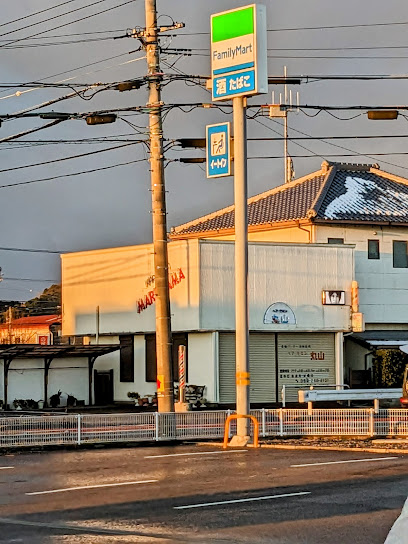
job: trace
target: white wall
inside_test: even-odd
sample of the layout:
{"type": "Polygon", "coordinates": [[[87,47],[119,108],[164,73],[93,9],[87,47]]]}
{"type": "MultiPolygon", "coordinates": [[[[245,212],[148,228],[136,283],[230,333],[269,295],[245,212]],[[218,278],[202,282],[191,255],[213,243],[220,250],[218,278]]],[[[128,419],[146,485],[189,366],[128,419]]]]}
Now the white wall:
{"type": "Polygon", "coordinates": [[[218,357],[217,340],[217,333],[212,332],[206,333],[190,333],[188,336],[188,383],[196,385],[205,385],[206,389],[204,395],[209,402],[217,402],[218,388],[217,367],[216,362],[218,357]]]}
{"type": "MultiPolygon", "coordinates": [[[[71,394],[79,400],[84,400],[88,403],[88,381],[87,358],[78,358],[54,359],[51,364],[48,380],[48,402],[50,396],[60,390],[64,393],[61,398],[61,405],[66,404],[67,394],[71,394]]],[[[16,359],[11,362],[8,377],[8,403],[11,405],[14,399],[23,399],[44,400],[44,359],[16,359]]],[[[3,364],[3,360],[0,360],[0,399],[4,400],[3,364]]]]}
{"type": "MultiPolygon", "coordinates": [[[[288,331],[348,331],[350,326],[350,291],[354,268],[352,246],[338,246],[306,244],[249,243],[249,326],[251,330],[288,331]],[[290,306],[294,312],[297,320],[296,325],[275,325],[263,323],[264,315],[269,306],[276,302],[282,302],[290,306]],[[346,292],[346,306],[322,306],[322,293],[324,289],[335,290],[342,290],[346,292]]],[[[201,292],[200,297],[200,329],[235,330],[234,290],[234,244],[229,242],[219,242],[203,241],[200,245],[201,292]]]]}
{"type": "Polygon", "coordinates": [[[408,323],[408,316],[406,310],[408,302],[408,269],[393,268],[393,240],[408,241],[408,228],[402,227],[354,227],[350,226],[340,227],[317,226],[316,230],[317,242],[326,243],[328,237],[343,238],[346,244],[355,244],[355,279],[359,282],[360,300],[360,311],[364,313],[366,323],[388,324],[393,323],[408,323]],[[368,259],[368,239],[379,239],[380,251],[380,260],[368,259]]]}
{"type": "MultiPolygon", "coordinates": [[[[144,335],[136,335],[134,338],[134,382],[120,382],[120,350],[98,357],[93,368],[100,371],[113,369],[114,389],[114,402],[130,402],[127,392],[137,392],[142,396],[148,394],[153,394],[156,390],[156,383],[145,382],[145,340],[144,335]]],[[[119,344],[119,336],[108,336],[106,335],[99,338],[99,344],[119,344]]],[[[91,340],[91,344],[95,343],[94,336],[91,340]]]]}
{"type": "MultiPolygon", "coordinates": [[[[155,304],[149,305],[138,314],[138,300],[143,299],[154,290],[154,285],[148,283],[148,279],[154,274],[153,257],[153,246],[145,245],[91,251],[62,255],[63,335],[94,335],[96,331],[96,309],[99,305],[100,317],[99,334],[146,332],[155,331],[155,304]]],[[[185,277],[170,290],[171,310],[174,317],[172,323],[173,330],[198,329],[198,240],[171,242],[168,247],[169,253],[169,275],[176,273],[181,269],[185,277]]]]}

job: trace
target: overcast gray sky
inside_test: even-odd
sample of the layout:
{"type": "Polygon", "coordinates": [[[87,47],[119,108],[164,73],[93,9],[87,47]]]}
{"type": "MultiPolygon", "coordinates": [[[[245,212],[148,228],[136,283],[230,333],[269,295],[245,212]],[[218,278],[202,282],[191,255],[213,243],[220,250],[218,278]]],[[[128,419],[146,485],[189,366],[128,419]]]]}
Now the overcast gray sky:
{"type": "MultiPolygon", "coordinates": [[[[52,164],[9,171],[4,170],[93,151],[117,145],[113,142],[94,144],[77,142],[87,138],[127,135],[132,138],[146,137],[147,116],[135,114],[124,118],[134,127],[121,120],[112,125],[87,126],[84,121],[72,120],[8,143],[0,143],[1,186],[100,168],[140,159],[138,163],[71,177],[63,177],[35,183],[0,188],[0,247],[79,251],[89,249],[151,242],[151,205],[149,168],[143,144],[52,164]],[[78,141],[74,143],[21,146],[21,140],[62,140],[78,141]]],[[[72,77],[71,82],[87,83],[120,81],[146,74],[146,64],[143,51],[134,52],[140,43],[132,38],[83,41],[91,39],[123,36],[128,28],[144,27],[144,0],[137,0],[120,7],[126,0],[102,0],[94,6],[44,22],[48,18],[93,4],[98,0],[72,0],[57,8],[64,0],[19,0],[6,3],[0,27],[1,84],[46,80],[51,83],[72,77]],[[55,8],[11,24],[5,23],[48,8],[55,8]],[[112,10],[81,21],[75,20],[117,6],[112,10]],[[52,29],[29,40],[31,35],[52,29]]],[[[407,74],[408,48],[408,3],[398,0],[361,2],[322,0],[290,0],[275,2],[266,1],[268,21],[268,75],[282,75],[285,64],[290,75],[407,74]],[[324,27],[344,25],[372,25],[376,23],[406,23],[333,29],[324,27]],[[305,27],[323,27],[305,31],[305,27]]],[[[162,47],[193,49],[193,57],[163,54],[163,72],[174,73],[176,69],[189,74],[209,74],[209,14],[248,4],[234,0],[157,0],[159,23],[184,22],[185,28],[162,40],[162,47]]],[[[171,161],[166,168],[168,228],[233,203],[233,179],[206,180],[204,165],[185,165],[171,161]]],[[[375,153],[405,153],[407,139],[397,138],[331,141],[349,150],[344,150],[319,140],[289,142],[297,178],[318,169],[323,159],[353,162],[378,162],[384,170],[408,177],[407,155],[386,155],[375,157],[375,153]],[[374,157],[332,157],[341,154],[365,153],[374,157]]],[[[299,87],[301,104],[332,105],[403,105],[407,103],[408,80],[396,81],[323,81],[303,84],[299,87]]],[[[51,283],[60,279],[59,255],[0,250],[0,264],[5,278],[0,285],[0,299],[29,299],[51,283]]],[[[408,125],[404,116],[393,122],[369,122],[364,115],[348,120],[339,120],[322,111],[315,118],[295,112],[289,116],[290,137],[301,136],[300,131],[311,136],[399,135],[408,134],[408,125]]],[[[249,143],[249,191],[252,195],[283,183],[283,159],[254,157],[280,157],[284,151],[282,141],[254,142],[249,143]]],[[[166,138],[205,137],[205,125],[231,119],[227,109],[196,109],[188,113],[175,109],[167,115],[164,126],[166,138]]],[[[146,104],[147,88],[125,93],[104,91],[88,101],[73,97],[43,110],[82,112],[146,104]]],[[[70,89],[34,89],[16,96],[15,89],[0,89],[0,114],[13,113],[70,93],[70,89]]],[[[176,81],[163,87],[163,100],[167,103],[210,102],[210,95],[198,86],[176,81]]],[[[248,122],[249,138],[273,137],[283,133],[278,121],[259,117],[248,122]]],[[[0,138],[43,125],[48,121],[26,118],[4,122],[0,130],[0,138]]],[[[175,148],[167,153],[168,160],[203,154],[175,148]]],[[[249,104],[271,103],[271,86],[270,93],[250,99],[249,104]]],[[[354,117],[355,113],[335,112],[336,116],[346,119],[354,117]]],[[[275,97],[283,89],[275,86],[275,97]]]]}

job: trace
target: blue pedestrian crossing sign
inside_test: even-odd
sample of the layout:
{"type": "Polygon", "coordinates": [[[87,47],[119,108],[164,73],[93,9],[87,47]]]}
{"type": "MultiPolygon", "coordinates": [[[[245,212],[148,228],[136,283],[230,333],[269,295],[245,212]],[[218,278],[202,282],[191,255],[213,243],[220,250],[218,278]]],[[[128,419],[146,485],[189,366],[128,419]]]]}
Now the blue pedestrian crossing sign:
{"type": "Polygon", "coordinates": [[[207,178],[223,177],[231,175],[231,160],[230,137],[230,123],[228,122],[219,124],[209,125],[206,128],[206,152],[207,178]]]}

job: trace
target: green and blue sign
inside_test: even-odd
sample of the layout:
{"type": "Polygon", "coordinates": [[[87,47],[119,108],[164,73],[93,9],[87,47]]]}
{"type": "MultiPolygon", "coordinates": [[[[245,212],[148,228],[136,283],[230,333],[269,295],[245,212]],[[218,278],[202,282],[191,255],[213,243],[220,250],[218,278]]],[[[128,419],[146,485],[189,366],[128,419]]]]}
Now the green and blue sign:
{"type": "Polygon", "coordinates": [[[230,122],[226,122],[221,124],[209,125],[206,128],[206,152],[207,178],[222,177],[231,175],[231,160],[230,137],[230,122]]]}
{"type": "Polygon", "coordinates": [[[213,100],[225,100],[238,96],[244,96],[262,93],[267,93],[267,56],[266,33],[266,8],[262,5],[253,4],[248,6],[212,15],[211,20],[211,65],[213,96],[213,100]]]}

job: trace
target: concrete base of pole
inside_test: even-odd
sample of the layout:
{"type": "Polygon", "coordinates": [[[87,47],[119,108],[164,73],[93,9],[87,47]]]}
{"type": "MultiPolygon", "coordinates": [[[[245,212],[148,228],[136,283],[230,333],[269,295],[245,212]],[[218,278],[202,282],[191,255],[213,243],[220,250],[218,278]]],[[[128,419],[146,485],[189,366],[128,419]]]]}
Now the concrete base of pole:
{"type": "Polygon", "coordinates": [[[181,402],[176,402],[174,405],[176,414],[177,413],[182,413],[189,412],[190,410],[190,405],[189,403],[181,402]]]}
{"type": "Polygon", "coordinates": [[[243,447],[247,446],[250,441],[250,436],[240,436],[236,435],[231,438],[231,439],[228,445],[228,446],[239,447],[243,447]]]}

